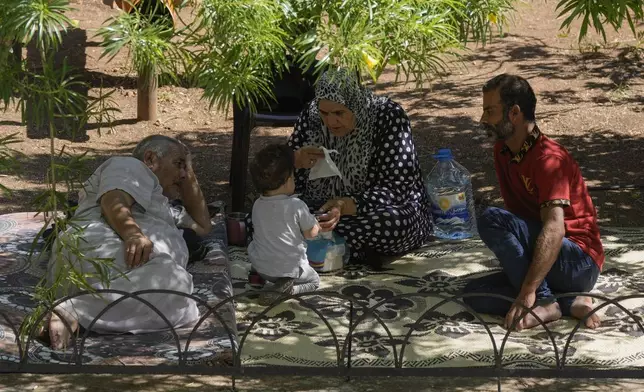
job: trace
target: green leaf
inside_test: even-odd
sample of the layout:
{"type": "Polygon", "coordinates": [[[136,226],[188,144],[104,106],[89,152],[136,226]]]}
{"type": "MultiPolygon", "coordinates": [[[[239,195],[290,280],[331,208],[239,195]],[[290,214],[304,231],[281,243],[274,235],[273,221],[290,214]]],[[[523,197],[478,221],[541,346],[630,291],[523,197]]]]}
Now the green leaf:
{"type": "Polygon", "coordinates": [[[581,41],[582,37],[584,37],[586,36],[589,25],[590,13],[586,13],[584,19],[583,19],[579,35],[579,41],[581,41]]]}

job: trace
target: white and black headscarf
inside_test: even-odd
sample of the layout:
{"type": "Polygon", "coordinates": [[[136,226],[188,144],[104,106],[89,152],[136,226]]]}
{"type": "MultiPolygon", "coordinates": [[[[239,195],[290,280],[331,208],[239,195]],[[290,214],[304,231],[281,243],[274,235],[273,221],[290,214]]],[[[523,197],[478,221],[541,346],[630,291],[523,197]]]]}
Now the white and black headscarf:
{"type": "Polygon", "coordinates": [[[369,165],[374,148],[372,144],[377,125],[378,113],[387,101],[387,97],[378,97],[360,83],[356,76],[345,69],[330,70],[321,76],[316,86],[316,96],[309,108],[309,116],[310,140],[311,144],[337,150],[339,154],[333,154],[332,158],[338,168],[343,175],[343,179],[332,177],[311,181],[307,186],[307,191],[309,195],[325,196],[329,198],[338,197],[363,191],[366,183],[369,165]],[[333,136],[324,124],[319,113],[319,100],[329,100],[346,106],[355,116],[355,129],[347,135],[340,137],[333,136]]]}

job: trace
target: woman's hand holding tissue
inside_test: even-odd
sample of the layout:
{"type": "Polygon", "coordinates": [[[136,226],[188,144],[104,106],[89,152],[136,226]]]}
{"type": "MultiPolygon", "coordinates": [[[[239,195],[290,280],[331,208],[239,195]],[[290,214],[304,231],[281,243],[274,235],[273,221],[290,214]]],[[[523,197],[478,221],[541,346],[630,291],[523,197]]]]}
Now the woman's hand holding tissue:
{"type": "Polygon", "coordinates": [[[322,232],[332,231],[337,225],[342,215],[355,215],[357,211],[356,205],[352,198],[347,197],[330,200],[321,207],[319,210],[326,213],[319,216],[319,224],[322,232]]]}
{"type": "Polygon", "coordinates": [[[294,163],[296,169],[308,169],[312,168],[316,164],[319,159],[324,159],[325,155],[323,150],[317,147],[313,146],[304,146],[294,152],[294,163]]]}

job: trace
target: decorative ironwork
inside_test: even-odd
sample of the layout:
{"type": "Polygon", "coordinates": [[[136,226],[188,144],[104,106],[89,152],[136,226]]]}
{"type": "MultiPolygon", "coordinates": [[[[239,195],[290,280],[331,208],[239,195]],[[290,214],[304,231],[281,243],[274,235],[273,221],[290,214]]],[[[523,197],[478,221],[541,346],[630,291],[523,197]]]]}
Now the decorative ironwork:
{"type": "MultiPolygon", "coordinates": [[[[235,331],[237,326],[229,325],[218,312],[225,306],[233,306],[236,301],[256,294],[256,292],[246,292],[223,299],[213,306],[197,296],[169,290],[147,290],[130,293],[117,290],[106,289],[93,292],[80,292],[59,300],[43,313],[28,335],[25,343],[20,340],[19,329],[4,312],[0,311],[2,318],[15,335],[20,363],[5,363],[0,365],[0,373],[101,373],[124,374],[179,374],[230,375],[234,386],[236,377],[242,375],[285,375],[289,374],[350,377],[355,376],[436,376],[459,377],[496,377],[499,392],[502,377],[585,378],[644,378],[644,368],[597,369],[593,368],[566,367],[567,354],[574,336],[587,319],[602,308],[613,305],[622,310],[644,334],[644,326],[639,317],[623,306],[621,302],[634,299],[644,299],[644,294],[633,295],[611,298],[592,293],[570,293],[555,295],[556,299],[581,295],[603,301],[583,320],[579,320],[570,333],[561,352],[550,329],[531,309],[523,308],[534,317],[546,332],[548,340],[552,343],[556,366],[546,369],[510,369],[503,366],[504,349],[513,329],[507,330],[498,348],[489,324],[482,316],[465,303],[464,299],[471,297],[497,298],[511,302],[515,299],[496,294],[466,293],[452,296],[427,292],[407,293],[388,298],[368,307],[354,298],[334,292],[320,291],[284,296],[266,308],[252,320],[237,342],[235,331]],[[306,304],[306,298],[313,296],[323,297],[347,302],[350,309],[348,334],[342,343],[332,325],[322,312],[314,307],[306,307],[320,318],[331,334],[336,351],[336,367],[258,366],[242,366],[242,352],[249,334],[261,319],[282,303],[290,301],[306,304]],[[172,334],[177,351],[178,365],[130,366],[83,364],[84,346],[93,325],[108,311],[127,299],[140,301],[154,311],[167,325],[172,334]],[[490,339],[494,356],[494,365],[489,367],[448,367],[404,368],[405,351],[413,333],[427,315],[450,302],[461,306],[483,326],[490,339]],[[29,349],[36,337],[36,329],[48,312],[57,314],[55,307],[63,302],[81,295],[116,294],[122,296],[107,305],[87,327],[78,345],[77,339],[72,339],[73,355],[67,365],[55,364],[29,363],[29,349]],[[385,330],[395,358],[393,367],[353,367],[352,342],[355,331],[368,317],[372,317],[385,330]],[[233,361],[229,366],[189,365],[187,359],[191,342],[200,326],[212,315],[224,329],[230,342],[233,361]],[[201,308],[206,310],[192,329],[182,350],[179,335],[162,312],[148,301],[140,297],[149,294],[179,295],[194,300],[201,308]],[[409,328],[398,352],[393,336],[387,324],[378,314],[377,309],[390,302],[409,297],[433,298],[440,301],[427,309],[409,328]],[[363,313],[354,319],[354,309],[358,309],[363,313]]],[[[66,329],[71,332],[71,325],[61,317],[66,329]]]]}

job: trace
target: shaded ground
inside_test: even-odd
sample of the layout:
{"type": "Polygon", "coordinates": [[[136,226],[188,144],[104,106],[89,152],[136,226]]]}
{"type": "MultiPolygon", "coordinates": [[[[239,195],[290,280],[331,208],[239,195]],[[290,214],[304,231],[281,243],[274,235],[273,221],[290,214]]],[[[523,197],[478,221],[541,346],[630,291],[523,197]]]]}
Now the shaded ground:
{"type": "MultiPolygon", "coordinates": [[[[644,85],[642,75],[644,62],[637,52],[623,50],[636,44],[628,32],[609,36],[610,45],[596,45],[596,37],[578,47],[576,34],[561,35],[558,29],[560,21],[555,18],[555,1],[534,0],[520,6],[520,10],[505,37],[497,39],[484,48],[474,48],[464,56],[462,65],[454,64],[454,72],[424,88],[394,83],[394,74],[386,74],[377,90],[396,99],[409,111],[423,170],[428,173],[433,164],[432,153],[443,146],[453,148],[458,161],[473,172],[475,189],[499,201],[490,145],[474,124],[481,114],[480,86],[494,75],[503,72],[516,72],[528,78],[538,94],[537,116],[542,130],[561,141],[578,160],[589,185],[602,187],[614,185],[644,184],[644,173],[641,169],[644,145],[644,85]]],[[[178,137],[192,148],[200,181],[209,200],[229,198],[228,177],[232,136],[232,119],[209,109],[199,90],[165,85],[159,92],[159,122],[153,123],[136,123],[136,83],[121,55],[110,63],[98,59],[101,53],[93,33],[106,18],[116,12],[98,2],[80,1],[71,17],[78,20],[86,34],[78,34],[67,46],[95,87],[117,88],[116,99],[121,110],[109,134],[104,124],[94,124],[75,142],[59,139],[56,144],[77,153],[87,152],[96,159],[87,168],[91,171],[109,156],[128,152],[145,135],[160,133],[178,137]]],[[[193,376],[64,376],[0,375],[0,390],[93,391],[135,390],[140,391],[228,391],[230,386],[229,378],[193,376]]],[[[328,378],[269,378],[239,381],[238,389],[244,391],[377,391],[404,390],[427,391],[495,391],[497,382],[477,379],[446,380],[421,378],[356,380],[350,383],[328,378]]],[[[0,182],[15,191],[12,198],[0,197],[0,213],[31,210],[30,203],[44,187],[45,168],[49,160],[47,139],[28,139],[18,113],[7,112],[0,115],[0,137],[17,132],[24,141],[14,147],[24,154],[20,175],[0,173],[0,182]]],[[[644,198],[639,191],[598,191],[592,191],[603,223],[609,225],[644,226],[644,198]]],[[[503,380],[504,391],[600,391],[610,387],[644,391],[641,382],[578,380],[503,380]]],[[[261,128],[253,132],[251,153],[268,143],[284,141],[291,130],[261,128]]]]}
{"type": "MultiPolygon", "coordinates": [[[[217,392],[232,391],[230,378],[214,376],[149,376],[65,375],[48,376],[25,374],[27,375],[0,375],[0,387],[2,391],[10,392],[25,391],[79,392],[83,391],[102,392],[115,391],[168,392],[207,391],[217,392]]],[[[259,379],[238,379],[236,386],[236,391],[289,392],[360,392],[393,391],[444,392],[488,392],[497,391],[497,380],[480,379],[414,378],[387,378],[381,377],[354,379],[347,383],[344,379],[324,377],[266,377],[259,379]]],[[[621,388],[633,391],[644,391],[644,382],[639,380],[575,380],[505,379],[501,381],[502,391],[523,392],[582,392],[603,391],[607,388],[621,388]]]]}
{"type": "MultiPolygon", "coordinates": [[[[516,72],[528,78],[538,94],[537,116],[543,130],[563,143],[579,162],[590,186],[644,184],[644,172],[640,169],[644,139],[644,92],[642,51],[625,51],[637,44],[629,32],[609,36],[609,45],[600,45],[595,37],[578,46],[576,34],[563,35],[558,30],[560,21],[555,19],[555,1],[533,0],[527,4],[519,3],[519,11],[504,37],[496,39],[484,48],[474,48],[464,55],[463,64],[453,63],[453,73],[424,88],[393,82],[394,74],[386,74],[376,90],[394,97],[409,111],[423,170],[427,174],[433,165],[432,153],[441,147],[452,147],[458,160],[473,173],[475,189],[498,199],[490,145],[474,124],[481,114],[480,87],[487,79],[500,72],[516,72]]],[[[104,124],[90,124],[89,129],[74,142],[60,139],[57,147],[64,145],[72,152],[87,152],[96,159],[88,166],[89,171],[111,155],[128,152],[144,135],[162,133],[178,137],[192,147],[200,181],[209,200],[229,197],[228,178],[230,160],[232,120],[221,113],[210,111],[199,90],[170,86],[162,87],[159,93],[159,121],[153,124],[136,121],[136,98],[135,79],[128,71],[124,56],[118,56],[111,64],[99,59],[100,51],[93,33],[105,19],[116,12],[97,2],[80,2],[71,17],[80,21],[81,33],[74,33],[66,48],[96,87],[117,88],[116,99],[121,110],[110,133],[104,124]]],[[[49,148],[47,139],[27,139],[18,113],[6,112],[0,120],[0,136],[16,132],[25,140],[16,147],[25,154],[21,176],[0,174],[1,183],[15,190],[13,198],[0,197],[0,213],[31,209],[29,203],[42,190],[49,148]]],[[[593,191],[602,223],[623,226],[644,224],[644,199],[639,191],[597,191],[593,191]]],[[[253,131],[251,153],[267,143],[284,141],[291,130],[282,128],[264,128],[253,131]]]]}

